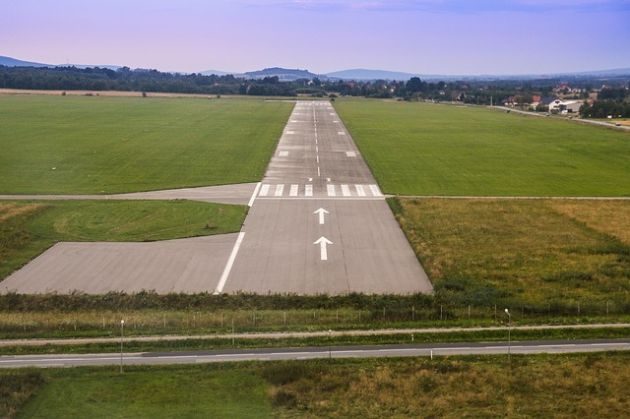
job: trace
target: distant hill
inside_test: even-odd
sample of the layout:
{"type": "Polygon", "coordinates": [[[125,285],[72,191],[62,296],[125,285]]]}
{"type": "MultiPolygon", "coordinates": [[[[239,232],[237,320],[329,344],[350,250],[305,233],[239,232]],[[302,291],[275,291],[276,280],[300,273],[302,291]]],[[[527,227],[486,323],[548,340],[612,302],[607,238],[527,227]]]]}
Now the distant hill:
{"type": "Polygon", "coordinates": [[[418,75],[410,73],[380,70],[360,69],[350,69],[325,74],[329,78],[333,78],[345,80],[354,80],[358,81],[375,80],[388,80],[405,81],[418,75]]]}
{"type": "Polygon", "coordinates": [[[311,79],[319,76],[306,70],[294,69],[288,69],[278,67],[266,68],[262,70],[243,73],[246,78],[259,79],[267,77],[272,77],[276,76],[282,81],[294,81],[300,79],[311,79]]]}
{"type": "Polygon", "coordinates": [[[207,76],[212,75],[220,76],[231,75],[237,76],[240,75],[235,72],[230,72],[215,70],[207,70],[199,73],[200,74],[207,76]]]}
{"type": "Polygon", "coordinates": [[[11,67],[54,67],[54,65],[25,61],[5,56],[0,56],[0,65],[11,67]]]}

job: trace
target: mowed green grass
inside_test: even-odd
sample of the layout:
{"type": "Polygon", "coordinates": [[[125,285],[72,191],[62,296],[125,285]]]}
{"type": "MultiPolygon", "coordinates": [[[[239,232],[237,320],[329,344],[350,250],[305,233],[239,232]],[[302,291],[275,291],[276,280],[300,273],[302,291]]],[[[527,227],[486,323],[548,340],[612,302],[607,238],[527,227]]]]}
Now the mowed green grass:
{"type": "Polygon", "coordinates": [[[339,100],[334,105],[353,136],[384,192],[403,195],[544,196],[630,196],[630,134],[606,129],[546,118],[536,118],[475,107],[369,100],[339,100]]]}
{"type": "Polygon", "coordinates": [[[129,368],[122,376],[115,367],[107,369],[84,369],[58,370],[45,373],[49,380],[19,414],[20,418],[68,418],[72,417],[107,418],[246,418],[268,418],[272,415],[271,402],[267,398],[265,381],[260,377],[249,372],[247,368],[238,368],[206,365],[193,367],[129,368]]]}
{"type": "Polygon", "coordinates": [[[207,235],[239,231],[246,214],[246,207],[233,205],[212,204],[189,201],[46,201],[31,202],[19,201],[0,201],[0,280],[38,255],[58,241],[150,241],[207,235]]]}
{"type": "Polygon", "coordinates": [[[431,199],[394,198],[390,203],[406,235],[439,294],[446,296],[448,301],[491,306],[502,301],[510,301],[519,306],[545,307],[549,305],[572,306],[596,306],[602,311],[607,302],[621,306],[627,305],[630,289],[630,201],[556,200],[523,200],[431,199]]]}
{"type": "Polygon", "coordinates": [[[368,418],[407,417],[459,418],[464,417],[567,417],[590,417],[611,418],[626,417],[630,404],[627,389],[630,374],[630,353],[620,352],[590,354],[513,356],[510,364],[506,356],[414,358],[323,360],[195,365],[158,367],[128,367],[124,374],[119,374],[115,367],[0,371],[0,394],[12,395],[0,405],[0,415],[12,414],[24,418],[64,418],[71,417],[116,418],[126,417],[167,418],[206,417],[219,418],[284,417],[368,418]]]}
{"type": "Polygon", "coordinates": [[[285,102],[248,99],[155,98],[42,96],[0,96],[0,193],[11,194],[46,193],[114,193],[260,181],[293,105],[285,102]]]}

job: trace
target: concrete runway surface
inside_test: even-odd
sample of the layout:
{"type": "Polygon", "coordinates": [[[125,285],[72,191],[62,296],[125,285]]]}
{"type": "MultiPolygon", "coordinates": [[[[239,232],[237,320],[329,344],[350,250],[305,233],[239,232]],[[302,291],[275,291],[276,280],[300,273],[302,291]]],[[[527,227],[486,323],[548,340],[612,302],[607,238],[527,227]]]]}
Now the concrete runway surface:
{"type": "Polygon", "coordinates": [[[112,195],[62,196],[20,196],[23,199],[188,199],[203,201],[248,204],[251,208],[240,234],[147,243],[59,243],[0,283],[0,292],[36,293],[77,291],[92,294],[114,291],[134,292],[151,289],[159,293],[178,292],[237,292],[315,294],[374,293],[430,293],[432,286],[389,208],[370,171],[349,134],[329,102],[298,101],[285,128],[262,183],[112,195]]]}
{"type": "Polygon", "coordinates": [[[60,242],[0,283],[0,293],[15,292],[30,294],[54,292],[63,294],[78,291],[91,294],[101,294],[113,291],[138,292],[144,290],[153,290],[159,293],[184,292],[188,293],[213,291],[238,234],[212,236],[144,243],[124,243],[108,242],[82,243],[60,242]]]}
{"type": "Polygon", "coordinates": [[[298,294],[342,294],[352,292],[375,293],[399,293],[432,292],[432,286],[389,208],[359,151],[332,106],[327,102],[298,101],[282,136],[242,229],[244,235],[231,270],[218,285],[217,292],[293,293],[298,294]]]}
{"type": "MultiPolygon", "coordinates": [[[[331,358],[418,357],[466,355],[508,355],[508,344],[504,342],[496,343],[450,343],[406,345],[372,345],[289,348],[234,349],[211,351],[136,353],[123,353],[122,360],[123,365],[151,365],[190,364],[223,362],[301,360],[331,358]]],[[[0,368],[43,367],[41,368],[120,365],[121,355],[114,352],[102,354],[76,354],[64,355],[60,354],[0,356],[0,368]]],[[[537,341],[513,342],[509,349],[511,354],[557,354],[614,351],[630,351],[630,339],[621,340],[557,341],[537,341]]]]}

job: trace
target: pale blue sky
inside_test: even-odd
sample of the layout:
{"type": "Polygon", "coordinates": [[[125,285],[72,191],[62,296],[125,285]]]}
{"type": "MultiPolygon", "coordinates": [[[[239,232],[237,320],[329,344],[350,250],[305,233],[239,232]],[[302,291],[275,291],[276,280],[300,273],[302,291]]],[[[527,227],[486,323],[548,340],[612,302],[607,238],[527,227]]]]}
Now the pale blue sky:
{"type": "Polygon", "coordinates": [[[630,0],[402,0],[380,1],[340,0],[216,0],[112,0],[105,2],[86,0],[20,0],[4,2],[0,15],[0,55],[50,63],[111,64],[175,71],[227,70],[241,72],[269,66],[304,68],[320,73],[349,68],[371,68],[432,74],[504,74],[545,73],[630,67],[630,0]]]}

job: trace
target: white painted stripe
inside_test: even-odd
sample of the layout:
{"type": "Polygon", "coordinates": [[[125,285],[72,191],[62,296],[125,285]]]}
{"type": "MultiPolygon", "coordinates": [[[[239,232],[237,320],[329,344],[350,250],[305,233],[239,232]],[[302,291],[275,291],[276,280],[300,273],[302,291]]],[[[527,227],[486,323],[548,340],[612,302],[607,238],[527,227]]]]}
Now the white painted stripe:
{"type": "Polygon", "coordinates": [[[356,157],[356,152],[352,151],[347,151],[346,154],[347,157],[356,157]]]}
{"type": "Polygon", "coordinates": [[[336,196],[336,194],[335,185],[329,185],[331,184],[327,185],[327,192],[328,196],[336,196]]]}
{"type": "Polygon", "coordinates": [[[355,186],[357,193],[358,196],[362,197],[366,196],[365,189],[364,191],[363,185],[356,184],[355,186]]]}
{"type": "Polygon", "coordinates": [[[336,113],[331,113],[333,112],[329,113],[330,116],[334,116],[335,114],[336,113]]]}
{"type": "Polygon", "coordinates": [[[334,120],[333,123],[339,123],[339,121],[338,120],[334,120]]]}
{"type": "Polygon", "coordinates": [[[289,152],[287,151],[279,151],[278,155],[281,157],[287,157],[289,154],[289,152]]]}
{"type": "Polygon", "coordinates": [[[313,195],[313,187],[311,184],[307,184],[306,186],[305,184],[305,196],[308,197],[312,197],[313,195]]]}
{"type": "Polygon", "coordinates": [[[382,196],[382,195],[377,185],[371,184],[373,185],[369,185],[369,189],[371,190],[373,196],[382,196]]]}
{"type": "Polygon", "coordinates": [[[296,123],[301,122],[298,120],[292,120],[289,122],[296,123]]]}
{"type": "Polygon", "coordinates": [[[284,195],[283,194],[284,188],[284,184],[280,184],[276,185],[275,195],[276,197],[284,195]]]}
{"type": "Polygon", "coordinates": [[[298,195],[298,185],[296,184],[292,184],[290,188],[290,196],[294,197],[298,195]]]}
{"type": "Polygon", "coordinates": [[[252,207],[253,204],[261,186],[261,182],[258,182],[248,203],[248,207],[252,207]]]}
{"type": "Polygon", "coordinates": [[[286,134],[290,135],[295,134],[295,131],[286,131],[286,134]]]}
{"type": "Polygon", "coordinates": [[[267,196],[267,195],[269,191],[270,185],[268,184],[263,184],[260,190],[260,192],[259,196],[267,196]]]}
{"type": "Polygon", "coordinates": [[[351,196],[351,194],[350,189],[348,185],[342,184],[341,187],[342,192],[343,196],[351,196]]]}
{"type": "Polygon", "coordinates": [[[341,131],[337,133],[339,134],[337,135],[343,135],[341,136],[345,135],[345,132],[341,131]]]}
{"type": "Polygon", "coordinates": [[[240,232],[230,255],[226,265],[221,276],[218,284],[214,292],[215,295],[222,293],[235,260],[244,237],[246,232],[240,232]]]}

